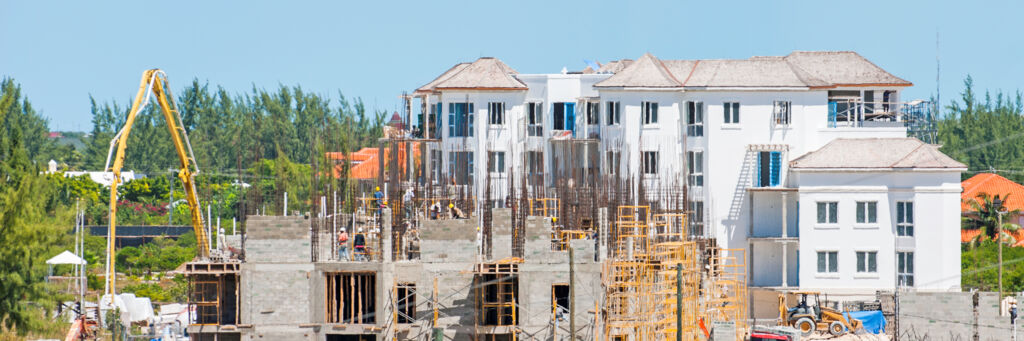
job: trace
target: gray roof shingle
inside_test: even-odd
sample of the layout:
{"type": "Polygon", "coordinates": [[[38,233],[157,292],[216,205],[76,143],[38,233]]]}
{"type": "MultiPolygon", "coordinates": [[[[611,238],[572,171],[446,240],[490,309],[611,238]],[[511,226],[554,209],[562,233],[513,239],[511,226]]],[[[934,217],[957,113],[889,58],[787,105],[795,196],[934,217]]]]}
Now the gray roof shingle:
{"type": "Polygon", "coordinates": [[[809,168],[820,169],[872,168],[884,169],[899,168],[958,169],[966,169],[967,166],[938,151],[939,146],[927,144],[915,138],[838,138],[834,140],[817,150],[803,155],[790,162],[790,167],[796,169],[805,169],[809,168]]]}
{"type": "Polygon", "coordinates": [[[448,71],[453,71],[449,77],[444,78],[443,74],[437,81],[429,90],[454,89],[510,90],[526,90],[527,86],[521,81],[514,76],[517,72],[501,61],[495,58],[489,57],[482,57],[472,63],[467,64],[459,70],[455,71],[454,68],[448,71]]]}
{"type": "Polygon", "coordinates": [[[840,86],[875,85],[908,86],[913,84],[887,72],[853,51],[826,51],[810,52],[798,51],[786,56],[753,57],[748,59],[728,60],[660,60],[648,53],[627,67],[609,64],[601,68],[600,72],[615,72],[613,76],[595,85],[595,87],[642,87],[647,88],[670,87],[701,88],[728,87],[793,87],[824,88],[840,86]]]}

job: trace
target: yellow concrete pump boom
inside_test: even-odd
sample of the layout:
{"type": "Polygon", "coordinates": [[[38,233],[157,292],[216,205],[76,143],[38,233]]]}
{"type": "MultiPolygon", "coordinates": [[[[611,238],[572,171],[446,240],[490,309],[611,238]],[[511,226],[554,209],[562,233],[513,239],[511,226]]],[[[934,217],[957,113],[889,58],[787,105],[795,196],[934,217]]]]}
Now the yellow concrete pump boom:
{"type": "Polygon", "coordinates": [[[122,128],[111,142],[111,150],[108,156],[105,169],[109,169],[113,175],[110,188],[109,221],[106,273],[106,286],[105,293],[113,295],[115,290],[114,248],[116,235],[117,189],[124,160],[126,146],[132,126],[138,113],[148,105],[151,95],[155,97],[167,124],[180,164],[179,176],[186,192],[186,198],[191,214],[191,223],[196,235],[198,259],[205,259],[209,257],[209,240],[203,222],[197,194],[194,183],[195,177],[199,172],[187,134],[184,128],[166,80],[166,75],[161,69],[151,69],[144,72],[130,111],[122,128]],[[112,166],[110,156],[113,152],[112,166]]]}

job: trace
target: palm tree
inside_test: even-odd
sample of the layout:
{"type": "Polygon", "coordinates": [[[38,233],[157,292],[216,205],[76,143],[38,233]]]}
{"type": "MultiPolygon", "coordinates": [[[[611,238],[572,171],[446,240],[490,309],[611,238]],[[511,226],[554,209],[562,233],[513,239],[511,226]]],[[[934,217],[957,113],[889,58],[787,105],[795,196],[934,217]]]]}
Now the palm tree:
{"type": "MultiPolygon", "coordinates": [[[[971,207],[971,211],[966,213],[966,219],[973,228],[984,228],[984,232],[971,239],[972,246],[981,238],[988,238],[992,240],[996,240],[996,235],[998,230],[999,218],[998,210],[1002,207],[997,207],[994,200],[1000,198],[999,194],[993,197],[983,192],[978,194],[976,198],[969,199],[965,202],[971,207]]],[[[1021,227],[1014,223],[1005,222],[1021,214],[1021,210],[1015,209],[1002,213],[1005,215],[1002,227],[1002,235],[999,240],[1010,245],[1014,244],[1018,241],[1010,232],[1017,231],[1021,227]]],[[[1005,203],[1010,194],[1006,194],[1002,196],[1002,202],[1005,203]]]]}

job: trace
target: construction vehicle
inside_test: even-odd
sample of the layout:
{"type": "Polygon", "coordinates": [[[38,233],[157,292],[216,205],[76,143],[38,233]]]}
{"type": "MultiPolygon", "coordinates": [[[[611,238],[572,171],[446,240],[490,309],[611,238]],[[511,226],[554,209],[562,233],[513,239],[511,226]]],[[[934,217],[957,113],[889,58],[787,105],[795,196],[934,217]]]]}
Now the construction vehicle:
{"type": "Polygon", "coordinates": [[[144,71],[137,94],[134,99],[124,125],[111,142],[105,169],[113,174],[110,188],[109,217],[105,293],[113,303],[115,291],[115,253],[117,198],[117,187],[121,180],[121,170],[124,164],[125,150],[132,126],[137,116],[149,103],[151,97],[155,98],[167,125],[177,155],[180,161],[180,169],[177,175],[182,182],[186,193],[186,200],[191,213],[191,222],[196,238],[197,259],[204,260],[210,258],[209,237],[203,226],[203,221],[197,193],[194,185],[195,177],[199,172],[190,143],[167,83],[166,75],[161,69],[152,69],[144,71]]]}
{"type": "Polygon", "coordinates": [[[786,294],[779,294],[779,302],[780,324],[794,327],[804,336],[808,336],[817,330],[824,330],[836,337],[849,332],[859,331],[862,327],[861,321],[852,318],[848,320],[842,313],[837,310],[821,305],[820,293],[807,291],[805,292],[794,292],[790,293],[799,296],[797,304],[793,307],[788,306],[786,300],[786,294]]]}

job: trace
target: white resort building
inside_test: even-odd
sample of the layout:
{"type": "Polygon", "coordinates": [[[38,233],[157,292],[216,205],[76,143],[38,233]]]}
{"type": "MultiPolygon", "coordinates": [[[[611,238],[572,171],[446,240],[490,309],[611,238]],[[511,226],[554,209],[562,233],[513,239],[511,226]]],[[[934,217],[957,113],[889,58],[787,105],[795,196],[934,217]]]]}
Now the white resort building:
{"type": "Polygon", "coordinates": [[[901,286],[940,291],[960,288],[960,175],[967,167],[939,152],[937,147],[912,137],[931,116],[931,103],[901,100],[901,91],[913,84],[887,72],[853,51],[823,52],[794,52],[782,57],[755,57],[739,60],[661,60],[648,53],[636,60],[615,61],[579,72],[522,75],[495,57],[455,65],[411,94],[419,103],[419,137],[434,141],[423,157],[431,180],[465,186],[479,204],[502,205],[511,192],[524,188],[538,196],[555,196],[559,186],[581,186],[616,179],[645,188],[644,195],[661,201],[686,194],[691,236],[713,239],[723,248],[745,249],[750,287],[819,290],[865,294],[901,286]]]}

